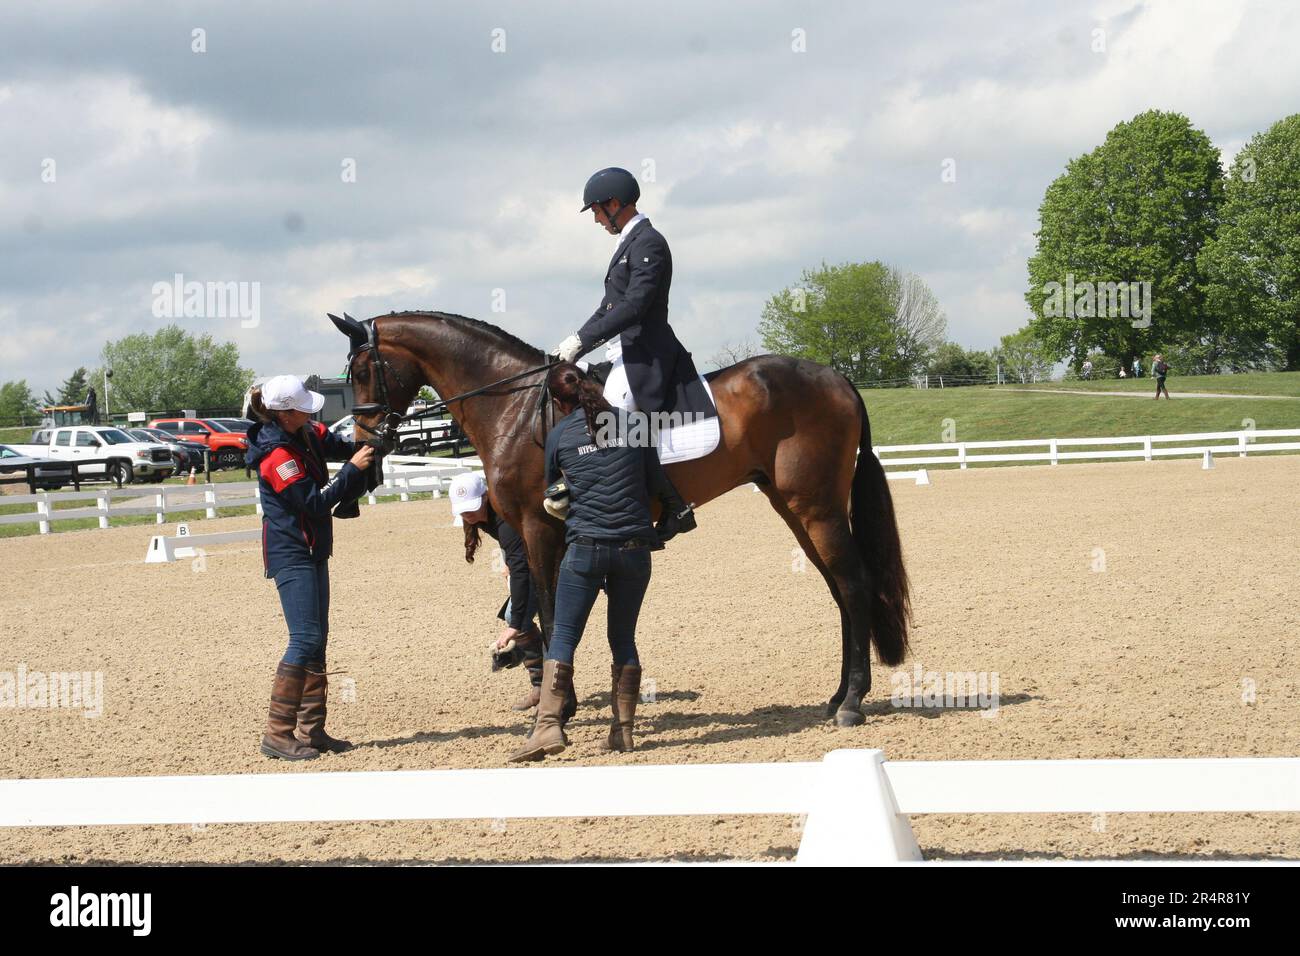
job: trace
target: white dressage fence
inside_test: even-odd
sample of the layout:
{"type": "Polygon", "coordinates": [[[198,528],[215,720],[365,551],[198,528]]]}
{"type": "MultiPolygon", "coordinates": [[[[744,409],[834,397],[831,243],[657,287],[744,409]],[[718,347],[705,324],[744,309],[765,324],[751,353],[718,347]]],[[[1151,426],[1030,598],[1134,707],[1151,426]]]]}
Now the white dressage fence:
{"type": "Polygon", "coordinates": [[[1300,440],[1276,441],[1271,439],[1300,439],[1300,429],[1247,430],[1236,431],[1124,437],[1052,438],[1025,440],[949,442],[903,445],[874,446],[873,450],[884,467],[958,465],[962,470],[972,464],[1008,462],[1057,464],[1068,461],[1128,459],[1150,461],[1156,458],[1186,456],[1202,458],[1207,451],[1212,455],[1236,455],[1243,458],[1252,453],[1300,451],[1300,440]],[[989,452],[996,449],[1037,449],[1033,451],[989,452]],[[942,452],[922,456],[917,452],[942,452]]]}
{"type": "MultiPolygon", "coordinates": [[[[185,485],[134,486],[83,491],[53,492],[0,497],[0,505],[35,505],[35,511],[0,516],[0,525],[37,523],[41,534],[51,533],[51,522],[83,518],[97,518],[100,529],[110,527],[110,518],[131,515],[154,515],[156,525],[165,523],[167,514],[203,510],[205,518],[216,518],[218,508],[252,506],[261,514],[258,481],[243,481],[185,485]],[[86,507],[56,508],[56,504],[77,501],[94,502],[86,507]]],[[[395,455],[384,459],[384,482],[368,495],[369,503],[374,504],[379,497],[396,495],[403,501],[409,501],[411,493],[430,492],[438,498],[454,475],[483,468],[479,458],[448,459],[395,455]]],[[[331,474],[342,467],[341,463],[329,463],[331,474]]]]}
{"type": "Polygon", "coordinates": [[[920,861],[921,855],[908,815],[936,813],[1300,812],[1300,758],[1259,758],[997,761],[886,761],[880,750],[835,750],[819,762],[398,771],[279,773],[244,775],[0,780],[0,826],[161,825],[394,820],[552,818],[774,814],[804,816],[797,860],[799,864],[862,865],[920,861]]]}

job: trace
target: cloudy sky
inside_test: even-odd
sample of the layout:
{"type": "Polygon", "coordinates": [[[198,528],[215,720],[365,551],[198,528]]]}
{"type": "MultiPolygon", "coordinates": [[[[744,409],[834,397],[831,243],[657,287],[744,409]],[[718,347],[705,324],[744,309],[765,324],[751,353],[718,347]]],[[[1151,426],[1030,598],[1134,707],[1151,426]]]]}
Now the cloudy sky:
{"type": "Polygon", "coordinates": [[[24,378],[38,391],[56,386],[76,365],[95,366],[103,341],[174,322],[236,342],[257,374],[339,370],[345,343],[323,315],[344,310],[361,317],[402,308],[441,309],[488,319],[545,348],[571,333],[597,305],[612,240],[576,209],[588,173],[619,164],[643,175],[642,205],[674,250],[673,327],[703,367],[723,343],[753,340],[763,301],[819,262],[880,259],[923,276],[940,298],[954,341],[984,349],[1025,323],[1025,267],[1044,187],[1115,124],[1151,107],[1184,112],[1230,157],[1253,134],[1296,109],[1300,79],[1300,9],[1293,3],[1174,2],[788,3],[386,2],[3,2],[0,23],[0,380],[24,378]],[[155,318],[153,285],[180,273],[187,281],[259,283],[260,323],[248,329],[235,317],[155,318]]]}

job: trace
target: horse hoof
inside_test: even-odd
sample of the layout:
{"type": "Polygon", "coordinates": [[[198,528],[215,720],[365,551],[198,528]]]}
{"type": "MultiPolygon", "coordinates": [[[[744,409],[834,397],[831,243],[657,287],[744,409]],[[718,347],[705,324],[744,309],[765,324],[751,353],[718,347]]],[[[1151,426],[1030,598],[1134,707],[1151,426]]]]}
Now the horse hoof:
{"type": "Polygon", "coordinates": [[[865,723],[865,716],[860,710],[852,709],[842,709],[836,711],[834,715],[836,725],[840,727],[852,727],[861,725],[865,723]]]}

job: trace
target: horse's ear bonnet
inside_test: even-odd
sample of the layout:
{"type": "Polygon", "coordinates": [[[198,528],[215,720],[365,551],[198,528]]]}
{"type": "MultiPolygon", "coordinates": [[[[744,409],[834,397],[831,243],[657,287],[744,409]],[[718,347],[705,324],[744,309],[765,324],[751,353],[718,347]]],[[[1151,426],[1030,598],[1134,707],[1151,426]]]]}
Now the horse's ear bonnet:
{"type": "Polygon", "coordinates": [[[327,313],[328,317],[341,332],[349,337],[352,347],[351,351],[355,351],[360,345],[367,343],[368,335],[363,324],[345,313],[343,318],[327,313]]]}

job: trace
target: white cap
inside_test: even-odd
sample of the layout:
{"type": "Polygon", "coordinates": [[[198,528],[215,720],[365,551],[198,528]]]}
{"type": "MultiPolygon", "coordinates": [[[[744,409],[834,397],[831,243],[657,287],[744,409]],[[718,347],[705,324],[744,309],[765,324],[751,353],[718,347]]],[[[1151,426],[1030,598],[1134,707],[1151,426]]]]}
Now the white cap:
{"type": "Polygon", "coordinates": [[[487,488],[483,472],[468,472],[456,476],[452,479],[449,490],[453,515],[459,515],[477,510],[481,507],[487,488]]]}
{"type": "Polygon", "coordinates": [[[320,393],[306,389],[300,379],[292,375],[280,375],[270,379],[262,385],[262,397],[265,407],[269,410],[294,410],[314,414],[320,411],[324,403],[324,396],[320,393]]]}

